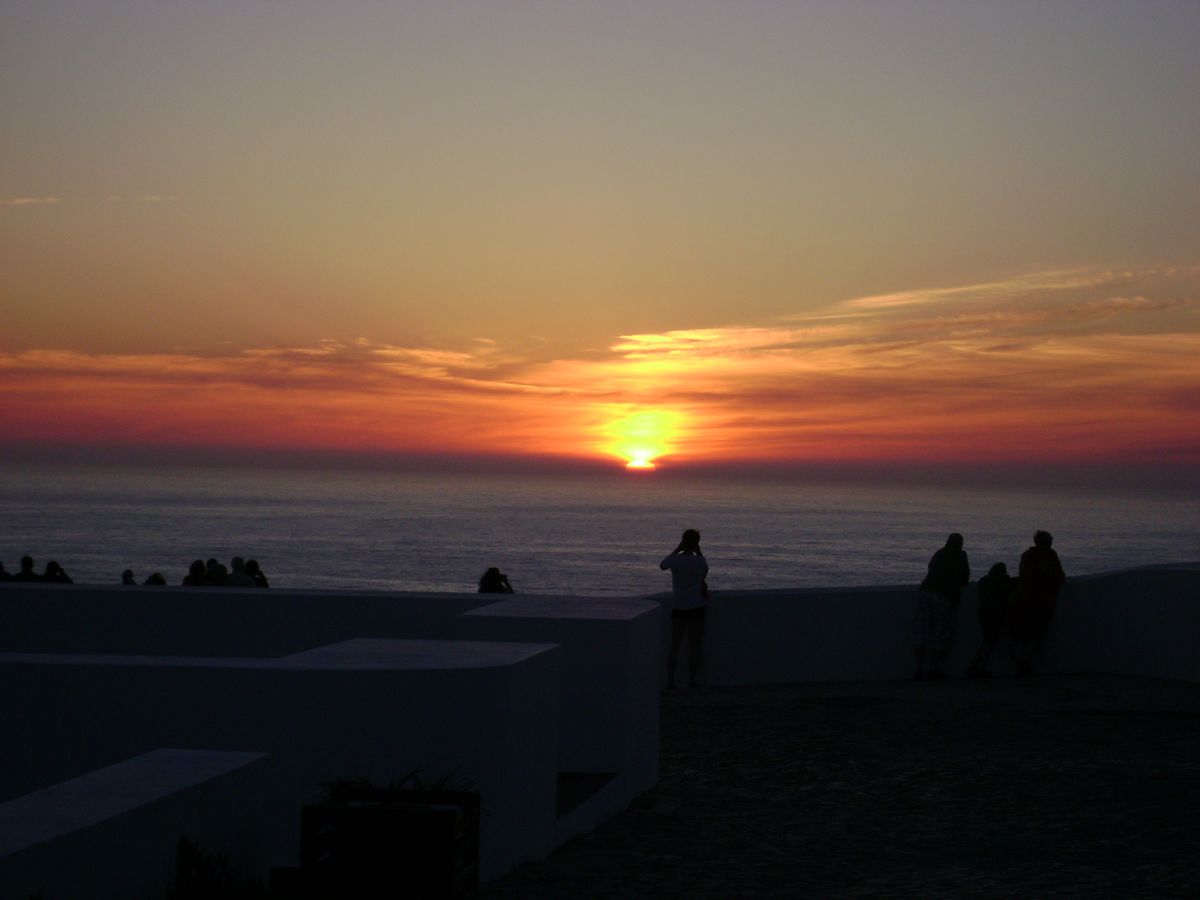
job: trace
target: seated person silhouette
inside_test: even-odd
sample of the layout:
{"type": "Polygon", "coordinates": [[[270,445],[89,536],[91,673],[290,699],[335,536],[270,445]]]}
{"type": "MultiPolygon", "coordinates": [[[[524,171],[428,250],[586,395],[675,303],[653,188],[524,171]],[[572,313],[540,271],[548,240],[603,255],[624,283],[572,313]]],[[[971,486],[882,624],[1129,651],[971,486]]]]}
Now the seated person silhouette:
{"type": "Polygon", "coordinates": [[[253,579],[254,585],[259,588],[269,588],[269,582],[265,575],[261,570],[259,563],[254,559],[250,559],[245,562],[245,572],[249,577],[253,579]]]}
{"type": "Polygon", "coordinates": [[[239,556],[234,556],[231,561],[231,569],[227,575],[225,581],[225,586],[253,587],[256,586],[253,578],[246,573],[244,559],[239,556]]]}
{"type": "Polygon", "coordinates": [[[127,568],[121,573],[121,584],[127,586],[136,586],[136,582],[133,571],[127,568]]]}
{"type": "Polygon", "coordinates": [[[209,558],[205,564],[205,584],[209,586],[224,586],[228,572],[225,567],[214,558],[209,558]]]}
{"type": "Polygon", "coordinates": [[[153,572],[143,582],[143,586],[165,586],[167,583],[165,578],[160,572],[153,572]]]}
{"type": "Polygon", "coordinates": [[[32,557],[25,555],[20,559],[20,570],[13,576],[12,580],[19,582],[38,582],[42,581],[42,576],[38,575],[34,570],[34,561],[32,557]]]}
{"type": "Polygon", "coordinates": [[[44,582],[51,583],[74,584],[72,580],[59,564],[52,560],[47,562],[42,579],[44,582]]]}
{"type": "Polygon", "coordinates": [[[203,586],[206,582],[206,572],[205,563],[201,560],[197,559],[190,564],[188,574],[182,579],[182,586],[203,586]]]}
{"type": "Polygon", "coordinates": [[[514,589],[509,582],[507,576],[495,567],[489,567],[479,580],[478,593],[514,593],[514,589]]]}

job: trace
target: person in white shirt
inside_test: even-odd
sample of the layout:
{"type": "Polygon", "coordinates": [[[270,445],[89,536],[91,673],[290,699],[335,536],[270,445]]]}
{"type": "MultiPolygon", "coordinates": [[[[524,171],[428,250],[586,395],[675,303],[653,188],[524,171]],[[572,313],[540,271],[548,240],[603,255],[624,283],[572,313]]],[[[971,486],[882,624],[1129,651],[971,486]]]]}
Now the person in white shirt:
{"type": "Polygon", "coordinates": [[[670,571],[672,575],[672,633],[668,661],[668,688],[674,689],[678,652],[686,632],[688,642],[689,686],[697,686],[697,674],[701,657],[703,631],[709,591],[705,579],[709,569],[699,545],[700,535],[694,528],[684,531],[680,543],[660,564],[660,569],[670,571]]]}

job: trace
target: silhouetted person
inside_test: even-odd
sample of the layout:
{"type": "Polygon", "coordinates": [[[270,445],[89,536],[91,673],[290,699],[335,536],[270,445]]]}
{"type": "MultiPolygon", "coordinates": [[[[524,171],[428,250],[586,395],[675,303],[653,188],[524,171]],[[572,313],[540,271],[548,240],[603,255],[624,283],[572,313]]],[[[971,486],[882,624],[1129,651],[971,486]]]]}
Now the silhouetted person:
{"type": "Polygon", "coordinates": [[[43,582],[52,583],[73,584],[72,580],[61,566],[55,561],[52,560],[47,562],[42,578],[43,582]]]}
{"type": "Polygon", "coordinates": [[[670,571],[672,576],[671,622],[672,626],[671,640],[668,658],[668,687],[673,690],[679,650],[686,633],[689,649],[689,686],[698,686],[697,675],[701,659],[703,635],[708,599],[706,578],[709,568],[700,548],[700,533],[694,529],[687,529],[676,548],[660,562],[660,569],[670,571]]]}
{"type": "Polygon", "coordinates": [[[204,561],[197,559],[190,564],[188,574],[182,579],[182,586],[203,586],[206,582],[206,569],[204,561]]]}
{"type": "Polygon", "coordinates": [[[914,625],[915,639],[915,679],[944,679],[940,667],[953,636],[954,618],[963,587],[969,582],[970,572],[967,554],[963,549],[963,536],[958,533],[951,533],[942,549],[935,552],[928,565],[928,571],[918,590],[914,625]]]}
{"type": "Polygon", "coordinates": [[[245,572],[245,564],[242,557],[233,557],[231,561],[231,569],[227,575],[225,581],[225,586],[255,587],[255,583],[253,578],[245,572]]]}
{"type": "Polygon", "coordinates": [[[21,558],[19,571],[13,577],[13,581],[22,582],[41,582],[43,578],[34,571],[34,561],[31,556],[26,555],[21,558]]]}
{"type": "Polygon", "coordinates": [[[205,564],[205,569],[204,584],[210,586],[224,586],[228,572],[225,567],[214,558],[209,558],[205,564]]]}
{"type": "Polygon", "coordinates": [[[2,562],[0,562],[0,582],[5,582],[12,581],[13,577],[12,573],[8,572],[4,567],[2,562]]]}
{"type": "Polygon", "coordinates": [[[136,582],[133,571],[127,568],[121,573],[121,584],[125,586],[136,586],[136,582]]]}
{"type": "Polygon", "coordinates": [[[990,677],[989,661],[1009,614],[1012,595],[1019,580],[1009,576],[1005,563],[999,562],[992,566],[988,573],[978,581],[978,619],[981,630],[981,643],[965,674],[971,677],[990,677]]]}
{"type": "Polygon", "coordinates": [[[155,572],[146,577],[143,583],[144,586],[166,586],[167,583],[165,578],[160,572],[155,572]]]}
{"type": "Polygon", "coordinates": [[[1017,657],[1016,675],[1028,675],[1032,672],[1030,660],[1041,644],[1053,615],[1058,595],[1066,577],[1057,554],[1051,547],[1053,539],[1050,533],[1039,529],[1034,535],[1034,544],[1021,555],[1019,567],[1019,582],[1012,610],[1011,629],[1017,657]]]}
{"type": "Polygon", "coordinates": [[[245,567],[245,573],[252,578],[255,586],[259,588],[269,588],[269,582],[265,575],[261,570],[259,563],[254,559],[246,560],[245,567]]]}
{"type": "Polygon", "coordinates": [[[489,567],[479,579],[478,588],[478,593],[501,593],[512,594],[514,590],[505,574],[495,567],[489,567]]]}

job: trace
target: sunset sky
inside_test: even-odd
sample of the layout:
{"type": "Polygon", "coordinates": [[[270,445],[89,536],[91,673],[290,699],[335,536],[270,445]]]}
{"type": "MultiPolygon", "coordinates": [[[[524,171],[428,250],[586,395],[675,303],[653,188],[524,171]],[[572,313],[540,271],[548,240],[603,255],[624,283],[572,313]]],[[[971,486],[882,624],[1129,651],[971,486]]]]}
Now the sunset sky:
{"type": "Polygon", "coordinates": [[[1195,469],[1200,449],[1200,3],[1187,2],[685,2],[479,3],[8,0],[0,8],[0,305],[0,445],[12,448],[211,448],[226,451],[313,450],[403,457],[441,454],[690,464],[1154,464],[1195,469]]]}

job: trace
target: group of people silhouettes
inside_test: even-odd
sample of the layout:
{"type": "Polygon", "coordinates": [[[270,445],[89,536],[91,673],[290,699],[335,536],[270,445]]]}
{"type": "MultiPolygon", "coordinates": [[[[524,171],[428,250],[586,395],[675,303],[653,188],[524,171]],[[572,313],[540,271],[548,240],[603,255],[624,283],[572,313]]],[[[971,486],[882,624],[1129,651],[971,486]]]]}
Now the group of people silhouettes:
{"type": "MultiPolygon", "coordinates": [[[[1021,554],[1017,577],[1010,576],[1004,562],[995,563],[978,583],[978,619],[981,631],[981,642],[966,672],[969,677],[989,677],[991,656],[1006,625],[1009,630],[1018,675],[1028,675],[1032,672],[1031,658],[1041,645],[1053,615],[1059,592],[1066,578],[1049,532],[1037,530],[1033,545],[1021,554]]],[[[962,589],[970,582],[970,569],[961,534],[953,532],[930,560],[927,573],[918,590],[914,620],[915,678],[919,680],[945,678],[941,666],[952,640],[956,612],[962,589]]]]}
{"type": "MultiPolygon", "coordinates": [[[[1040,645],[1049,626],[1065,575],[1048,531],[1038,530],[1033,543],[1020,557],[1018,577],[1009,576],[1005,563],[996,563],[978,583],[978,617],[982,634],[981,643],[966,672],[969,677],[989,677],[991,656],[1006,625],[1009,629],[1018,675],[1031,674],[1031,658],[1040,645]]],[[[927,573],[917,591],[914,619],[915,678],[920,680],[945,678],[941,666],[953,637],[957,608],[963,588],[970,583],[970,568],[961,533],[953,533],[929,561],[927,573]]],[[[688,644],[689,685],[695,686],[702,653],[704,625],[709,597],[707,581],[709,567],[700,548],[700,533],[694,529],[685,530],[679,543],[659,564],[672,575],[671,638],[668,659],[668,688],[674,690],[679,651],[686,637],[688,644]]]]}
{"type": "Polygon", "coordinates": [[[72,584],[73,582],[64,569],[57,562],[52,560],[47,562],[43,573],[36,573],[34,565],[34,560],[31,556],[27,555],[21,558],[19,572],[11,573],[4,569],[3,563],[0,561],[0,581],[26,582],[33,583],[53,583],[72,584]]]}
{"type": "Polygon", "coordinates": [[[269,588],[269,583],[258,562],[254,559],[246,560],[242,557],[236,556],[231,559],[230,568],[226,567],[213,557],[205,561],[197,559],[190,564],[188,573],[181,582],[183,586],[205,586],[269,588]]]}
{"type": "MultiPolygon", "coordinates": [[[[188,573],[180,583],[185,586],[231,586],[269,588],[269,582],[255,559],[245,560],[241,557],[233,557],[229,569],[212,557],[206,561],[196,560],[191,563],[188,573]]],[[[0,561],[0,582],[56,583],[73,584],[72,580],[56,561],[47,562],[44,572],[39,574],[35,571],[33,558],[27,555],[20,560],[20,570],[16,573],[8,572],[0,561]]],[[[151,573],[140,583],[144,586],[165,586],[169,583],[162,574],[156,571],[151,573]]],[[[139,585],[132,570],[127,568],[121,574],[121,584],[128,586],[139,585]]]]}

